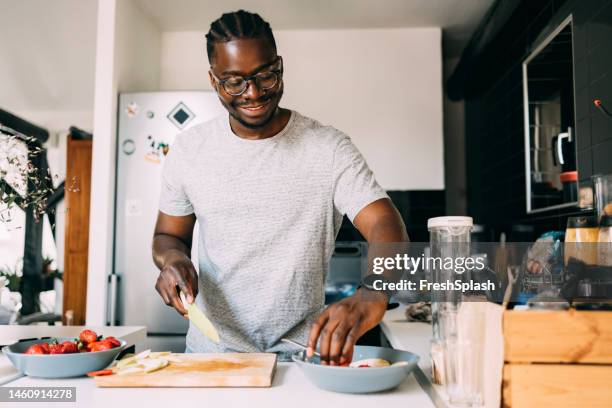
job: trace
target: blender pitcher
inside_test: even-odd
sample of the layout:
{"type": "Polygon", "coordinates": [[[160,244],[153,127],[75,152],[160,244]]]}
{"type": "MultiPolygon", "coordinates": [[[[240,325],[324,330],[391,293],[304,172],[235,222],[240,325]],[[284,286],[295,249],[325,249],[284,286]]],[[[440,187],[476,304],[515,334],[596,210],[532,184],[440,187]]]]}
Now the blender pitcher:
{"type": "Polygon", "coordinates": [[[597,223],[605,216],[612,216],[612,175],[593,175],[593,181],[595,192],[595,203],[597,214],[597,223]]]}
{"type": "MultiPolygon", "coordinates": [[[[434,382],[441,384],[445,382],[443,346],[444,339],[453,335],[456,331],[456,308],[460,298],[449,292],[433,292],[431,296],[432,304],[432,328],[433,332],[431,348],[431,353],[434,382]]],[[[428,229],[430,233],[430,245],[426,256],[432,259],[454,256],[455,247],[465,250],[470,241],[470,234],[473,224],[472,217],[436,217],[428,220],[428,229]]],[[[454,280],[452,271],[443,270],[442,265],[435,264],[432,268],[426,268],[431,271],[431,278],[433,282],[441,282],[448,279],[454,280]]]]}

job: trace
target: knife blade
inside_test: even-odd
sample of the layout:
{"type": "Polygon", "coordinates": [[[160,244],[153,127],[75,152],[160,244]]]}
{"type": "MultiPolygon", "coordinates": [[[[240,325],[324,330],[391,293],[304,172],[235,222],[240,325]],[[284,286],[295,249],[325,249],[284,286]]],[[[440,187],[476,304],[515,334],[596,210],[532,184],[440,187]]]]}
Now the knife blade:
{"type": "Polygon", "coordinates": [[[196,305],[195,300],[192,304],[187,303],[185,296],[183,292],[181,292],[180,297],[183,304],[188,313],[187,317],[203,334],[215,343],[219,343],[220,339],[219,335],[217,331],[212,323],[206,316],[202,311],[200,311],[196,305]]]}

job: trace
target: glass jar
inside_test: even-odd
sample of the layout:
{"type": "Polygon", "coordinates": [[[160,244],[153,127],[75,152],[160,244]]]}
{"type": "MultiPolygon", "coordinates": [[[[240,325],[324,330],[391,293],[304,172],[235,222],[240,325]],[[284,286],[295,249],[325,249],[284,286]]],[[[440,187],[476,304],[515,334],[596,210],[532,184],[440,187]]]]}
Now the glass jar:
{"type": "Polygon", "coordinates": [[[565,248],[564,261],[567,266],[571,257],[591,266],[598,264],[597,244],[599,231],[596,218],[591,216],[581,216],[577,217],[568,217],[567,226],[565,237],[565,248]]]}
{"type": "MultiPolygon", "coordinates": [[[[473,225],[472,217],[449,216],[432,218],[428,220],[428,229],[430,233],[430,257],[434,259],[451,257],[452,258],[469,256],[470,235],[473,225]]],[[[442,292],[437,291],[432,293],[432,316],[433,336],[434,340],[442,340],[453,333],[446,333],[450,328],[443,324],[444,319],[440,319],[440,312],[455,311],[460,301],[460,295],[453,291],[442,292]]],[[[444,269],[440,263],[433,262],[431,270],[431,281],[440,283],[457,279],[455,271],[451,269],[444,269]]]]}
{"type": "Polygon", "coordinates": [[[597,221],[601,220],[604,215],[612,216],[612,175],[593,175],[593,181],[595,193],[595,201],[597,221]]]}
{"type": "Polygon", "coordinates": [[[601,218],[599,227],[598,242],[597,246],[598,248],[598,265],[603,266],[607,266],[612,267],[612,215],[606,215],[601,218]]]}

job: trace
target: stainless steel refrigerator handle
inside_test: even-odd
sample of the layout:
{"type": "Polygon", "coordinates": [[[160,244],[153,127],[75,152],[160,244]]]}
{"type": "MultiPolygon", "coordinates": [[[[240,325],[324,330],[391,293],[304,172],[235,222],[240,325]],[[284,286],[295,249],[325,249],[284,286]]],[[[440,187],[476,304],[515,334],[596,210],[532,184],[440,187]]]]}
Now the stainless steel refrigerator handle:
{"type": "Polygon", "coordinates": [[[109,313],[108,318],[109,316],[109,326],[115,326],[116,319],[117,299],[117,287],[118,279],[116,274],[113,273],[109,275],[109,313]]]}

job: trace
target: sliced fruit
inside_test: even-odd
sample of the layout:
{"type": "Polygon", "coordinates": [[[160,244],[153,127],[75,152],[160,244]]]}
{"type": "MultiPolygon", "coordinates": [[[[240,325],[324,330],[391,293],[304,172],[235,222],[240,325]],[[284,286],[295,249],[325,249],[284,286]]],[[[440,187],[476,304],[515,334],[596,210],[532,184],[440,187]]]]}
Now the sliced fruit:
{"type": "Polygon", "coordinates": [[[155,359],[147,359],[140,362],[139,367],[140,365],[144,367],[144,371],[148,373],[158,370],[167,366],[168,365],[168,361],[162,358],[159,358],[155,359]]]}
{"type": "Polygon", "coordinates": [[[113,374],[113,370],[109,369],[107,369],[103,370],[95,371],[87,373],[87,376],[93,377],[98,376],[112,375],[113,374]]]}
{"type": "Polygon", "coordinates": [[[163,351],[159,352],[151,352],[150,355],[151,358],[157,358],[163,356],[167,356],[171,354],[171,352],[169,351],[163,351]]]}
{"type": "Polygon", "coordinates": [[[151,354],[151,352],[150,348],[139,353],[134,356],[137,360],[140,360],[146,358],[151,354]]]}
{"type": "Polygon", "coordinates": [[[124,375],[129,374],[140,373],[144,372],[144,368],[143,367],[133,366],[129,366],[131,367],[126,367],[116,372],[117,375],[124,375]]]}
{"type": "Polygon", "coordinates": [[[183,361],[176,357],[171,354],[165,357],[169,362],[178,363],[182,363],[183,361]]]}
{"type": "Polygon", "coordinates": [[[350,363],[350,367],[385,367],[390,365],[390,363],[386,360],[378,358],[371,358],[369,359],[365,359],[350,363]]]}

